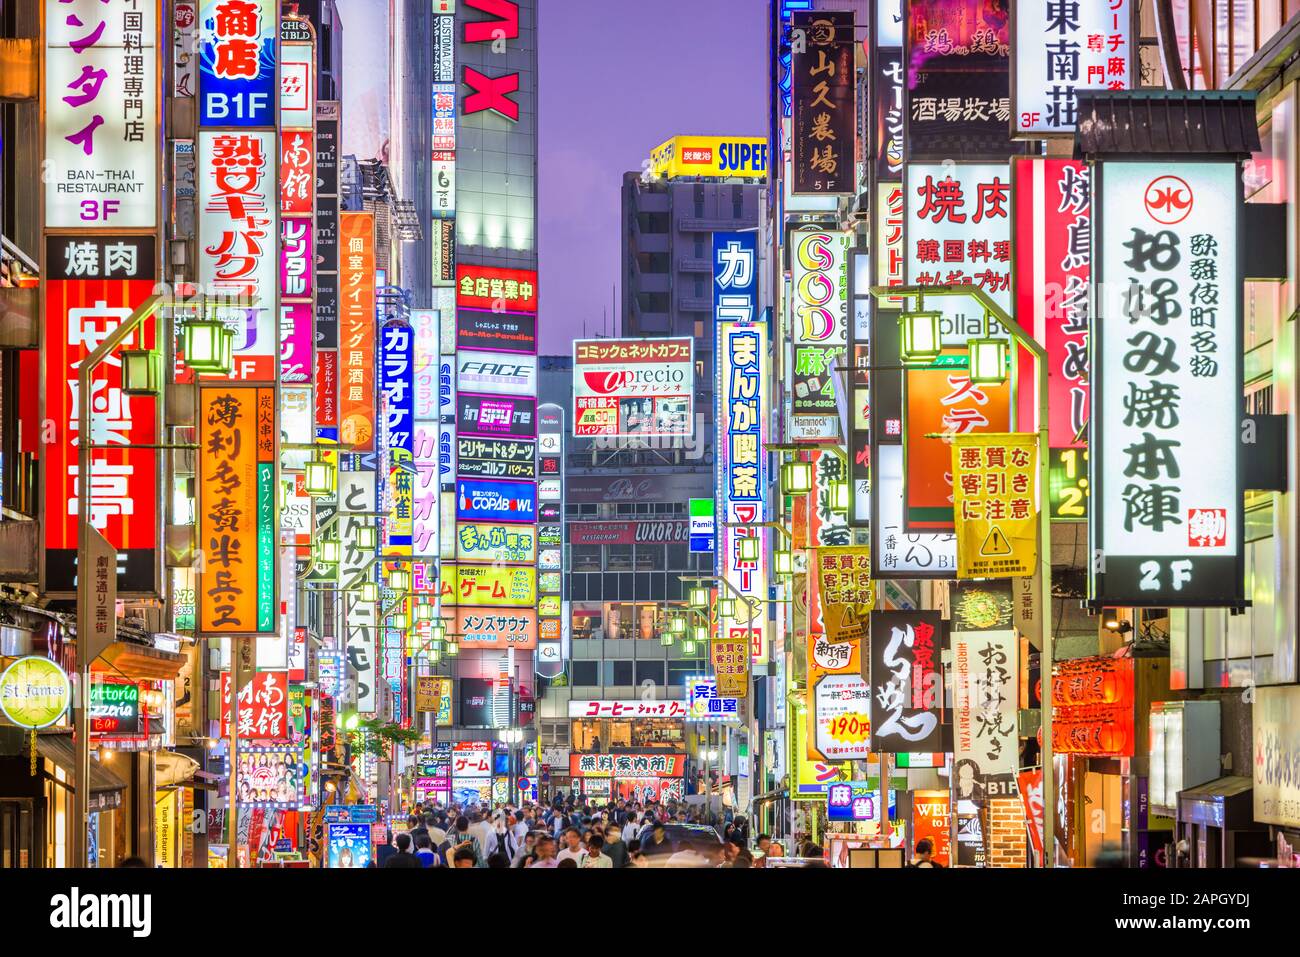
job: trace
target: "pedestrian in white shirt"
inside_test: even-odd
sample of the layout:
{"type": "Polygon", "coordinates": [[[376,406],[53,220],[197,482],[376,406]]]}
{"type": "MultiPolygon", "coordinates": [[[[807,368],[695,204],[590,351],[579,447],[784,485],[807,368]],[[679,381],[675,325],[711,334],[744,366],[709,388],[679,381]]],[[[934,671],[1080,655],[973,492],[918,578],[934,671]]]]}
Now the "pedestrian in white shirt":
{"type": "Polygon", "coordinates": [[[592,834],[587,843],[588,854],[578,862],[581,868],[613,868],[613,862],[610,857],[601,852],[605,842],[599,834],[592,834]]]}
{"type": "Polygon", "coordinates": [[[576,828],[570,827],[563,832],[563,838],[565,846],[556,857],[558,863],[571,858],[579,867],[583,866],[583,860],[587,855],[587,850],[582,846],[580,833],[576,828]]]}
{"type": "Polygon", "coordinates": [[[629,843],[633,840],[637,840],[640,830],[640,825],[636,814],[629,814],[627,822],[623,827],[621,836],[624,843],[629,843]]]}

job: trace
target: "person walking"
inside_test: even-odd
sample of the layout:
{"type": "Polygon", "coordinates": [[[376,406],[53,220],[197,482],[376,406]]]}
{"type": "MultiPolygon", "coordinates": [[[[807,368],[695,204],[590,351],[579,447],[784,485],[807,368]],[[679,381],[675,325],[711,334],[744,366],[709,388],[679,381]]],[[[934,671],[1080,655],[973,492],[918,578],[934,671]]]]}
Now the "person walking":
{"type": "Polygon", "coordinates": [[[554,838],[547,834],[543,834],[538,837],[536,849],[537,859],[528,866],[532,868],[558,868],[558,860],[556,854],[556,843],[554,838]]]}
{"type": "Polygon", "coordinates": [[[403,832],[396,835],[395,839],[396,849],[382,866],[386,868],[410,868],[419,869],[423,866],[411,851],[412,841],[410,833],[403,832]]]}
{"type": "Polygon", "coordinates": [[[462,849],[468,849],[479,862],[483,859],[482,847],[475,835],[471,833],[469,819],[463,814],[456,818],[454,829],[448,835],[439,848],[447,867],[453,867],[458,866],[455,861],[455,853],[462,849]]]}
{"type": "Polygon", "coordinates": [[[612,824],[606,828],[603,852],[612,861],[613,867],[620,868],[628,866],[629,860],[627,844],[623,841],[621,833],[617,825],[612,824]]]}
{"type": "Polygon", "coordinates": [[[915,849],[915,857],[908,867],[913,868],[944,868],[943,864],[933,859],[933,842],[927,837],[917,842],[915,849]]]}
{"type": "Polygon", "coordinates": [[[593,833],[587,841],[587,855],[579,861],[579,866],[583,868],[610,868],[614,866],[611,858],[602,852],[604,845],[604,839],[597,833],[593,833]]]}
{"type": "Polygon", "coordinates": [[[566,845],[557,856],[557,862],[572,858],[577,866],[581,866],[582,858],[587,855],[587,851],[582,845],[581,834],[576,827],[570,827],[563,832],[563,837],[566,845]]]}

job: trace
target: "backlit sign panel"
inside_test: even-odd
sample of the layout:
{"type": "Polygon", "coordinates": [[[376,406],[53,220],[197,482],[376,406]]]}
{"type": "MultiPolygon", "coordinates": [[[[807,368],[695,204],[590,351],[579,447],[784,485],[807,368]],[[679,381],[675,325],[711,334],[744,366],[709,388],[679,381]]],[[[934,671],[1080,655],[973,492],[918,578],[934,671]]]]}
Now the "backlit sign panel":
{"type": "Polygon", "coordinates": [[[690,435],[693,429],[694,355],[692,338],[656,340],[605,339],[601,340],[574,340],[573,386],[575,422],[574,435],[578,437],[605,437],[690,435]]]}

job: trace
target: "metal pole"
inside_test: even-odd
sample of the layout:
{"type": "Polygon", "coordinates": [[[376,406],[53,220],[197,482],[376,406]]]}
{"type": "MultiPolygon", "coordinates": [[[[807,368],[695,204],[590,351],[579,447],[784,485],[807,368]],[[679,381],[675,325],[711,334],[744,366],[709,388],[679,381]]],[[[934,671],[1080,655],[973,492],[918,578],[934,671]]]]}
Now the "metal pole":
{"type": "MultiPolygon", "coordinates": [[[[78,374],[78,480],[77,491],[78,509],[77,572],[79,577],[87,574],[90,524],[89,491],[91,468],[91,377],[96,367],[139,326],[162,305],[162,297],[151,296],[122,323],[108,334],[81,364],[78,374]]],[[[74,737],[76,765],[70,862],[79,867],[90,867],[88,834],[89,816],[89,784],[90,752],[88,712],[91,656],[91,635],[77,635],[77,660],[78,680],[74,712],[74,737]]]]}
{"type": "Polygon", "coordinates": [[[1042,647],[1040,652],[1041,722],[1042,733],[1043,831],[1043,867],[1056,867],[1055,826],[1056,812],[1052,732],[1052,709],[1051,698],[1054,642],[1051,590],[1051,536],[1049,511],[1047,504],[1049,473],[1048,364],[1044,355],[1035,350],[1035,361],[1038,383],[1038,443],[1039,535],[1040,614],[1042,633],[1042,647]]]}

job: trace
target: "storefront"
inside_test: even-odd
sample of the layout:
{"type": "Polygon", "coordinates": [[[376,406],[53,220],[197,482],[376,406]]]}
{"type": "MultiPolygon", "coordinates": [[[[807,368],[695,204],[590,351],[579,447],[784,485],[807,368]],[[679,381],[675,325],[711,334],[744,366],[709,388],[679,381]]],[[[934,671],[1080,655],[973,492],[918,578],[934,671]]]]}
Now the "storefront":
{"type": "Polygon", "coordinates": [[[685,753],[638,753],[574,753],[570,755],[569,771],[575,791],[595,801],[618,800],[680,802],[684,797],[685,753]]]}

